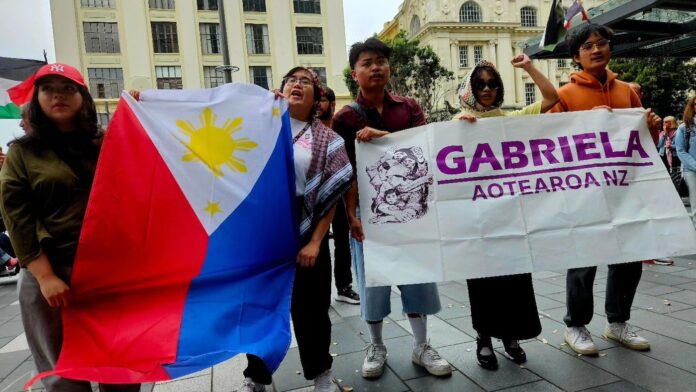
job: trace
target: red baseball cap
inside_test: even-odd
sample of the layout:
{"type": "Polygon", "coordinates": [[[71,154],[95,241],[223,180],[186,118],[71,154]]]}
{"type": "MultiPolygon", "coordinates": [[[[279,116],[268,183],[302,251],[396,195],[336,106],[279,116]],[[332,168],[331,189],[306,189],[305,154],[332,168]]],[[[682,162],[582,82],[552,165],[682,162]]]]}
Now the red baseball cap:
{"type": "Polygon", "coordinates": [[[56,75],[64,77],[84,87],[87,87],[83,77],[79,70],[69,65],[58,63],[48,64],[41,67],[36,73],[34,79],[34,85],[36,85],[41,78],[45,76],[56,75]]]}

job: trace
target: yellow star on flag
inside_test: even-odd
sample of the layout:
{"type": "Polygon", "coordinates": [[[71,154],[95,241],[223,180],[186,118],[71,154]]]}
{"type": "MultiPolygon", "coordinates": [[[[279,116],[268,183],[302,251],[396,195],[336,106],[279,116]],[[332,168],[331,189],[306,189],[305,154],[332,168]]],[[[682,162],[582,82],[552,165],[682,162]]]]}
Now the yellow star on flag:
{"type": "Polygon", "coordinates": [[[275,117],[279,117],[280,116],[280,112],[279,108],[275,107],[273,109],[273,114],[271,114],[275,117]]]}
{"type": "Polygon", "coordinates": [[[212,217],[217,213],[223,212],[222,211],[219,207],[220,202],[214,202],[208,201],[207,207],[203,210],[209,212],[211,217],[212,217]]]}

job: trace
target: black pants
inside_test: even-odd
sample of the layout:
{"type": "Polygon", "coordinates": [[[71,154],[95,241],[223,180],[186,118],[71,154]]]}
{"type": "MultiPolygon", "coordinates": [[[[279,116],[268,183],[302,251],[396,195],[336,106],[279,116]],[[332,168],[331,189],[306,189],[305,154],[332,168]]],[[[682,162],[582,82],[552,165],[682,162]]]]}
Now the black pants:
{"type": "MultiPolygon", "coordinates": [[[[630,319],[630,310],[642,273],[642,262],[632,262],[621,264],[609,265],[606,289],[605,310],[609,323],[618,322],[625,322],[630,319]]],[[[593,316],[593,289],[596,267],[569,269],[567,273],[567,315],[563,318],[568,327],[579,327],[589,324],[593,316]]]]}
{"type": "Polygon", "coordinates": [[[467,280],[473,326],[479,335],[504,339],[517,340],[530,339],[539,335],[542,329],[539,318],[533,289],[532,274],[520,274],[467,280]]]}
{"type": "Polygon", "coordinates": [[[352,284],[351,261],[351,257],[349,239],[349,228],[346,210],[342,199],[336,203],[336,211],[332,223],[332,227],[334,243],[334,271],[335,285],[338,290],[344,289],[352,284]]]}
{"type": "MultiPolygon", "coordinates": [[[[291,313],[295,335],[305,378],[310,381],[325,371],[331,368],[333,359],[329,352],[331,341],[331,323],[328,312],[330,304],[331,286],[331,271],[330,254],[327,237],[325,237],[321,244],[319,255],[314,267],[297,267],[292,296],[291,313]]],[[[244,373],[244,377],[250,377],[254,382],[267,385],[271,383],[271,374],[262,360],[254,355],[247,355],[248,366],[244,373]]]]}

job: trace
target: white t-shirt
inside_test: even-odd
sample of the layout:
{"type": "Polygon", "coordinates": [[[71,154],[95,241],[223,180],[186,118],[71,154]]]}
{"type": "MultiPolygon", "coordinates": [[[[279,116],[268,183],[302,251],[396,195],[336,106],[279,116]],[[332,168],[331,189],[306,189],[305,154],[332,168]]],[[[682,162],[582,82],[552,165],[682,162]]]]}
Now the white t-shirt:
{"type": "MultiPolygon", "coordinates": [[[[296,196],[301,196],[305,194],[306,180],[306,176],[311,163],[312,155],[312,136],[311,127],[293,144],[294,152],[294,164],[296,180],[296,196]]],[[[296,120],[291,118],[291,126],[293,138],[296,137],[307,124],[307,122],[296,120]]]]}

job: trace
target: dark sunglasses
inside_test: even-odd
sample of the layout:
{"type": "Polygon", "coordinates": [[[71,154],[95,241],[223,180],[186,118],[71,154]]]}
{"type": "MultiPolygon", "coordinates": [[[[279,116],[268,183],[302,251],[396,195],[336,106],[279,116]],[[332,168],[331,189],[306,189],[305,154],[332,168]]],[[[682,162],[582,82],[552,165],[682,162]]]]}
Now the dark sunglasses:
{"type": "Polygon", "coordinates": [[[487,81],[488,82],[479,79],[474,81],[473,80],[472,85],[475,90],[483,90],[487,86],[489,89],[494,90],[498,89],[500,86],[500,82],[496,79],[491,79],[487,81]]]}

